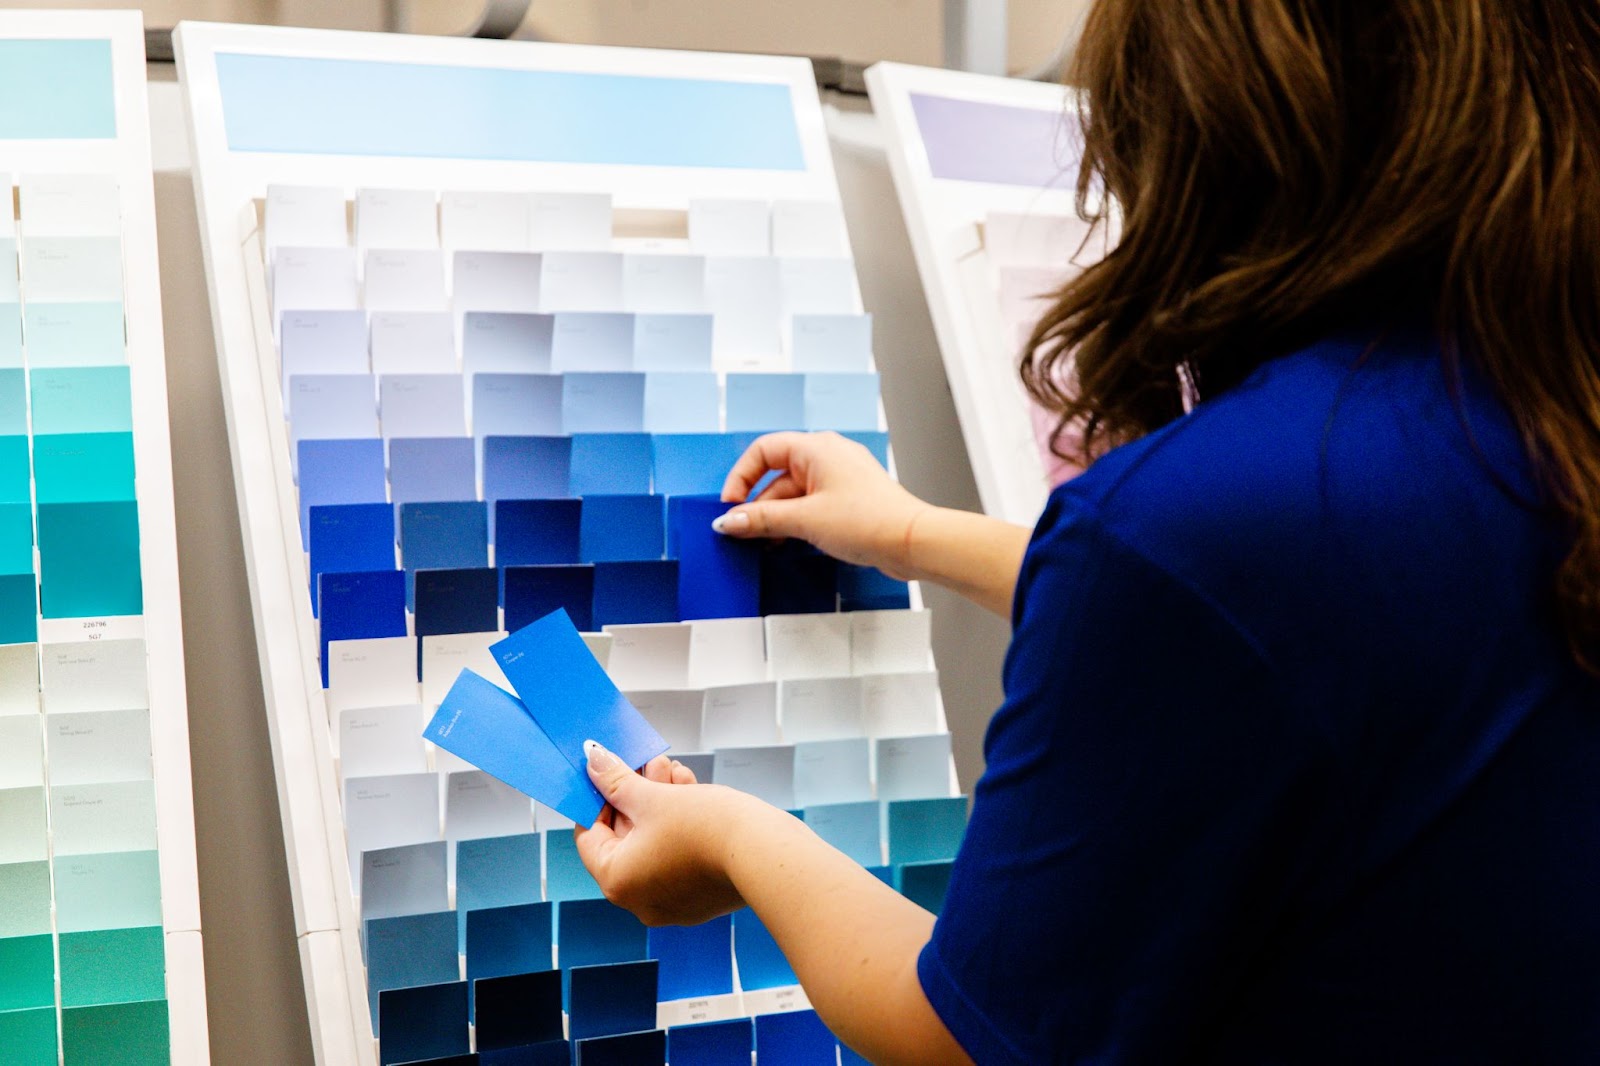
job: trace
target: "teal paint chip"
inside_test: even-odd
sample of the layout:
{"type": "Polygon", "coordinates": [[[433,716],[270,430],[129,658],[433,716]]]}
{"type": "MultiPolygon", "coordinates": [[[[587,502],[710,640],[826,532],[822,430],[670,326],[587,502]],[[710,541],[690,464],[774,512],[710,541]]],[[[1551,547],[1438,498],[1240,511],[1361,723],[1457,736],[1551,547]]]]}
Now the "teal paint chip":
{"type": "Polygon", "coordinates": [[[83,1063],[98,1066],[169,1066],[171,1053],[167,1002],[164,998],[144,1002],[64,1009],[61,1014],[63,1058],[67,1064],[83,1063]]]}
{"type": "Polygon", "coordinates": [[[29,503],[0,503],[0,574],[33,574],[33,510],[29,503]]]}
{"type": "Polygon", "coordinates": [[[0,1010],[14,1010],[47,1006],[53,1007],[55,1002],[55,960],[53,938],[47,934],[0,939],[0,1010]]]}
{"type": "Polygon", "coordinates": [[[22,340],[22,308],[17,302],[2,302],[0,306],[0,367],[11,368],[21,368],[24,364],[22,340]]]}
{"type": "Polygon", "coordinates": [[[39,506],[41,607],[45,619],[143,614],[137,506],[134,502],[44,503],[39,506]]]}
{"type": "Polygon", "coordinates": [[[51,1006],[24,1010],[0,1011],[0,1048],[6,1049],[8,1066],[56,1066],[59,1060],[55,1008],[51,1006]]]}
{"type": "Polygon", "coordinates": [[[38,503],[74,503],[104,501],[130,501],[135,499],[134,445],[132,433],[103,433],[99,434],[54,434],[34,438],[34,474],[38,503]]]}
{"type": "Polygon", "coordinates": [[[129,370],[126,366],[36,369],[31,375],[32,431],[35,435],[132,431],[132,415],[129,370]]]}
{"type": "Polygon", "coordinates": [[[0,41],[0,140],[110,139],[116,136],[111,43],[109,39],[24,39],[0,41]]]}
{"type": "Polygon", "coordinates": [[[31,494],[30,479],[31,473],[29,439],[24,434],[0,435],[0,503],[31,504],[31,494]]]}
{"type": "Polygon", "coordinates": [[[24,435],[28,433],[28,397],[25,371],[19,368],[0,368],[0,435],[24,435]]]}
{"type": "Polygon", "coordinates": [[[0,575],[0,644],[31,643],[37,641],[38,599],[36,576],[29,574],[0,575]]]}
{"type": "Polygon", "coordinates": [[[60,934],[61,1003],[64,1008],[154,1000],[165,996],[164,930],[159,926],[67,933],[60,934]]]}

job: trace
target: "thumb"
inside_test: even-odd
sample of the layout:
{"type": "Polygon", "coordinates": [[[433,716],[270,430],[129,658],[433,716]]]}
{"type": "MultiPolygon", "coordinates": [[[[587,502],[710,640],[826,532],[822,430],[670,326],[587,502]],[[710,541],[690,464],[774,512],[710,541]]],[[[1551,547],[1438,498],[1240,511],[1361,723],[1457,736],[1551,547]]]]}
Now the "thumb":
{"type": "Polygon", "coordinates": [[[804,528],[806,497],[756,502],[736,506],[712,522],[712,530],[727,536],[740,539],[757,538],[781,539],[791,537],[806,539],[804,528]]]}
{"type": "Polygon", "coordinates": [[[583,746],[587,759],[587,769],[591,780],[608,803],[619,812],[628,813],[633,801],[633,794],[640,785],[645,783],[641,777],[607,749],[594,740],[586,740],[583,746]]]}

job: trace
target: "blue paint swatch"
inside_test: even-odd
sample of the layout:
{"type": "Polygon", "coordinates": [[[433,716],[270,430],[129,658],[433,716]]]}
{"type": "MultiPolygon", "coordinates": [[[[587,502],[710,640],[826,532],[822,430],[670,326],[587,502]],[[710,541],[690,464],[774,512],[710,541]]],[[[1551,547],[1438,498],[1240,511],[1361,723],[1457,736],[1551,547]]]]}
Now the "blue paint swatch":
{"type": "Polygon", "coordinates": [[[456,568],[480,568],[488,566],[488,528],[487,507],[482,501],[407,502],[400,506],[400,537],[401,563],[406,570],[456,568]]]}
{"type": "Polygon", "coordinates": [[[557,957],[564,972],[577,967],[643,960],[647,957],[647,928],[630,913],[604,899],[579,899],[557,902],[557,957]]]}
{"type": "Polygon", "coordinates": [[[696,926],[665,926],[648,930],[647,947],[649,956],[660,963],[658,996],[662,1002],[730,994],[733,990],[731,939],[733,934],[732,917],[724,915],[696,926]]]}
{"type": "Polygon", "coordinates": [[[562,830],[544,830],[547,889],[551,901],[565,901],[603,898],[602,890],[583,864],[576,848],[575,838],[570,831],[562,830]]]}
{"type": "Polygon", "coordinates": [[[562,375],[562,421],[564,431],[571,434],[638,433],[644,431],[645,375],[637,373],[604,373],[570,372],[562,375]]]}
{"type": "Polygon", "coordinates": [[[593,608],[595,593],[595,568],[590,565],[548,565],[544,566],[514,566],[503,569],[505,627],[510,631],[517,631],[556,610],[565,610],[577,628],[583,631],[594,631],[593,608]]]}
{"type": "Polygon", "coordinates": [[[641,433],[607,433],[603,434],[578,434],[571,438],[571,465],[568,495],[583,496],[594,494],[646,494],[651,492],[651,437],[641,433]]]}
{"type": "Polygon", "coordinates": [[[754,1040],[753,1023],[749,1017],[729,1020],[674,1027],[668,1031],[668,1058],[673,1066],[749,1066],[754,1040]]]}
{"type": "Polygon", "coordinates": [[[46,618],[62,618],[143,614],[137,504],[131,501],[112,502],[41,504],[38,509],[38,525],[42,614],[46,618]]]}
{"type": "Polygon", "coordinates": [[[597,629],[614,624],[635,624],[677,621],[679,569],[676,559],[655,561],[596,563],[594,569],[592,627],[597,629]]]}
{"type": "MultiPolygon", "coordinates": [[[[463,501],[476,499],[476,460],[473,440],[464,438],[394,438],[389,441],[389,477],[392,500],[397,505],[416,502],[463,501]]],[[[369,445],[374,442],[355,441],[342,443],[369,445]]]]}
{"type": "Polygon", "coordinates": [[[301,529],[303,538],[309,539],[309,509],[312,505],[384,502],[387,498],[383,441],[374,438],[325,440],[317,439],[302,440],[297,444],[301,529]]]}
{"type": "Polygon", "coordinates": [[[30,451],[30,439],[25,435],[14,435],[0,436],[0,503],[32,504],[30,451]]]}
{"type": "Polygon", "coordinates": [[[478,373],[472,377],[472,429],[475,437],[500,436],[554,436],[564,433],[563,412],[563,380],[558,374],[478,373]]]}
{"type": "MultiPolygon", "coordinates": [[[[533,902],[513,906],[474,909],[466,912],[466,960],[468,981],[553,970],[553,905],[547,902],[533,902]]],[[[554,987],[559,1037],[560,980],[556,977],[554,987]]],[[[529,1043],[552,1037],[538,1036],[523,1042],[529,1043]]],[[[476,991],[472,1009],[476,1017],[476,991]]],[[[538,879],[536,873],[533,885],[537,889],[538,879]]],[[[480,1020],[480,1048],[483,1037],[480,1020]]]]}
{"type": "MultiPolygon", "coordinates": [[[[653,960],[573,967],[569,972],[568,1022],[570,1039],[574,1041],[652,1030],[655,1024],[658,964],[653,960]]],[[[637,1063],[639,1058],[622,1060],[637,1063]]]]}
{"type": "Polygon", "coordinates": [[[814,1011],[796,1011],[758,1016],[755,1020],[756,1059],[764,1066],[831,1066],[836,1063],[836,1040],[814,1011]]]}
{"type": "Polygon", "coordinates": [[[374,571],[393,568],[395,564],[395,534],[393,509],[386,503],[317,505],[310,508],[309,548],[313,613],[318,611],[317,590],[322,573],[374,571]]]}
{"type": "Polygon", "coordinates": [[[762,544],[725,537],[712,529],[711,522],[726,511],[728,505],[713,497],[672,497],[669,506],[672,540],[679,564],[678,613],[682,620],[746,617],[760,614],[762,544]]]}
{"type": "Polygon", "coordinates": [[[498,567],[572,564],[580,561],[580,534],[583,504],[579,499],[540,499],[522,500],[500,499],[494,504],[495,562],[498,567]]]}
{"type": "Polygon", "coordinates": [[[876,866],[882,863],[880,805],[875,801],[817,805],[805,808],[804,821],[821,838],[863,866],[876,866]]]}
{"type": "MultiPolygon", "coordinates": [[[[539,902],[542,898],[541,883],[541,849],[539,836],[533,832],[508,836],[461,840],[456,845],[456,903],[459,920],[460,950],[467,952],[467,917],[473,910],[511,907],[539,902]]],[[[468,977],[472,976],[472,961],[468,958],[468,977]]]]}
{"type": "Polygon", "coordinates": [[[752,909],[745,908],[732,915],[735,956],[737,960],[740,983],[743,990],[752,991],[796,985],[799,981],[793,969],[769,931],[752,909]]]}
{"type": "Polygon", "coordinates": [[[809,373],[804,376],[804,429],[813,430],[876,432],[879,426],[879,376],[871,373],[809,373]]]}
{"type": "Polygon", "coordinates": [[[33,367],[102,366],[126,362],[124,311],[121,302],[42,303],[37,302],[26,305],[24,316],[24,337],[29,365],[33,367]]]}
{"type": "Polygon", "coordinates": [[[761,614],[797,614],[833,612],[838,608],[838,588],[840,564],[833,558],[800,541],[791,539],[779,545],[771,546],[761,554],[761,614]]]}
{"type": "Polygon", "coordinates": [[[652,372],[645,377],[643,416],[643,428],[652,433],[716,433],[720,428],[720,390],[716,375],[712,373],[668,372],[652,372]]]}
{"type": "MultiPolygon", "coordinates": [[[[9,435],[22,435],[29,433],[28,418],[28,386],[24,369],[0,369],[0,432],[9,435]]],[[[34,432],[43,432],[36,428],[34,432]]]]}
{"type": "Polygon", "coordinates": [[[909,586],[904,582],[891,578],[874,568],[841,563],[838,566],[837,584],[840,598],[840,608],[847,611],[864,610],[902,610],[910,608],[909,586]]]}
{"type": "Polygon", "coordinates": [[[580,559],[585,562],[601,562],[662,559],[666,546],[666,521],[665,498],[653,495],[589,495],[582,500],[580,530],[580,559]]]}
{"type": "MultiPolygon", "coordinates": [[[[539,972],[523,971],[481,979],[474,983],[476,1045],[479,1052],[522,1047],[542,1043],[563,1040],[562,997],[562,982],[560,971],[547,968],[539,972]]],[[[549,955],[548,927],[546,932],[545,955],[549,955]]]]}
{"type": "Polygon", "coordinates": [[[520,312],[468,311],[463,314],[462,351],[464,372],[468,374],[490,373],[548,374],[552,372],[552,336],[554,319],[553,315],[520,312]]]}
{"type": "Polygon", "coordinates": [[[414,572],[415,594],[414,630],[417,637],[460,633],[479,633],[496,632],[499,628],[498,595],[498,572],[492,567],[422,570],[414,572]]]}
{"type": "Polygon", "coordinates": [[[886,834],[889,862],[894,865],[954,859],[959,849],[968,818],[968,801],[965,796],[943,798],[913,799],[891,801],[886,806],[886,834]]]}
{"type": "Polygon", "coordinates": [[[635,315],[632,368],[641,371],[711,371],[713,364],[713,316],[701,313],[653,313],[635,315]]]}
{"type": "Polygon", "coordinates": [[[797,429],[805,424],[805,376],[798,374],[748,373],[731,373],[726,376],[726,429],[731,432],[751,431],[756,432],[797,429]]]}
{"type": "Polygon", "coordinates": [[[652,1029],[578,1040],[577,1045],[577,1066],[639,1066],[663,1061],[666,1051],[666,1031],[652,1029]]]}
{"type": "Polygon", "coordinates": [[[33,572],[33,551],[34,541],[33,508],[25,503],[0,504],[0,573],[20,574],[33,572]]]}
{"type": "Polygon", "coordinates": [[[132,411],[128,366],[37,369],[31,372],[32,431],[35,435],[72,433],[132,432],[132,411]]]}
{"type": "Polygon", "coordinates": [[[58,503],[135,500],[134,439],[131,433],[46,434],[34,438],[33,455],[38,503],[58,503]]]}
{"type": "Polygon", "coordinates": [[[116,136],[111,43],[109,39],[23,39],[0,41],[0,140],[112,139],[116,136]]]}
{"type": "Polygon", "coordinates": [[[652,439],[654,484],[656,493],[664,495],[705,494],[720,494],[730,469],[759,435],[754,433],[656,435],[652,439]]]}
{"type": "Polygon", "coordinates": [[[407,636],[405,572],[396,570],[327,574],[321,577],[318,596],[323,687],[328,685],[328,643],[336,640],[407,636]]]}
{"type": "Polygon", "coordinates": [[[379,993],[378,1029],[380,1066],[413,1062],[445,1056],[470,1053],[467,983],[462,980],[443,983],[385,990],[379,993]]]}
{"type": "Polygon", "coordinates": [[[0,644],[31,643],[37,639],[37,616],[39,608],[38,588],[35,576],[29,572],[16,574],[0,575],[0,644]]]}
{"type": "Polygon", "coordinates": [[[908,863],[899,868],[899,889],[904,896],[935,915],[941,914],[948,890],[953,864],[950,860],[908,863]]]}
{"type": "Polygon", "coordinates": [[[483,441],[483,497],[485,501],[569,497],[570,472],[573,464],[573,443],[571,438],[558,436],[489,436],[483,441]]]}
{"type": "MultiPolygon", "coordinates": [[[[318,155],[483,159],[532,162],[800,171],[806,168],[788,86],[772,83],[265,55],[220,53],[216,63],[230,150],[318,155]]],[[[40,86],[19,81],[12,99],[33,99],[40,86]]]]}
{"type": "MultiPolygon", "coordinates": [[[[454,982],[459,979],[459,957],[456,950],[456,919],[453,911],[367,920],[363,925],[363,944],[367,967],[369,1002],[375,1028],[378,1024],[379,994],[384,990],[454,982]]],[[[463,994],[462,1011],[465,1017],[465,998],[463,994]]]]}

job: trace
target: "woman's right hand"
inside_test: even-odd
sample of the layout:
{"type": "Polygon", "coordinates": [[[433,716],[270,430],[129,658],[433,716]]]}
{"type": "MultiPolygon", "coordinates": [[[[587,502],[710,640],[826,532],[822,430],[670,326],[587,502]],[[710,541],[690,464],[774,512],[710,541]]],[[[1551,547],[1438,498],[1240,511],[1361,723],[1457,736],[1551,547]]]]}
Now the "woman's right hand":
{"type": "Polygon", "coordinates": [[[909,556],[910,536],[915,519],[932,507],[905,490],[893,480],[864,446],[832,432],[812,433],[782,432],[758,438],[733,467],[725,483],[721,499],[737,505],[713,524],[717,531],[734,538],[798,538],[845,562],[876,567],[893,577],[906,580],[915,577],[909,556]],[[771,471],[780,475],[752,501],[749,492],[771,471]]]}

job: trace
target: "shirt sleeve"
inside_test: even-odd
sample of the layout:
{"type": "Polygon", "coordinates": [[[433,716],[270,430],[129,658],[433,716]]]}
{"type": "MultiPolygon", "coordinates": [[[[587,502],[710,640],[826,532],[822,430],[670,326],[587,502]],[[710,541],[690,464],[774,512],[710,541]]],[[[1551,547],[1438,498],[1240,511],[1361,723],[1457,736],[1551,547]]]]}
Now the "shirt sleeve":
{"type": "Polygon", "coordinates": [[[1201,590],[1192,589],[1108,532],[1092,512],[1058,491],[1024,562],[1005,672],[1006,699],[986,735],[986,765],[941,917],[917,967],[924,991],[951,1032],[979,1064],[1186,1061],[1268,942],[1315,844],[1306,835],[1327,800],[1322,745],[1283,699],[1279,677],[1253,639],[1201,590]]]}

